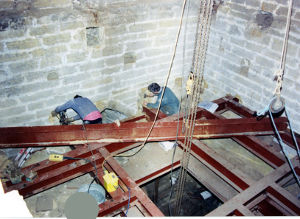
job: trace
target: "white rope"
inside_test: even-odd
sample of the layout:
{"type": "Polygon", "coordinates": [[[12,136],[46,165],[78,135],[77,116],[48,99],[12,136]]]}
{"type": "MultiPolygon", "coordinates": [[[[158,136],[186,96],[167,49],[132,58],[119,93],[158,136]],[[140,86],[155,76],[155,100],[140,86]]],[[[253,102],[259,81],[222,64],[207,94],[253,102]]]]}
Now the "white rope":
{"type": "Polygon", "coordinates": [[[276,87],[273,94],[279,97],[281,95],[281,91],[283,79],[283,77],[285,69],[286,57],[287,53],[288,41],[290,29],[291,19],[293,3],[293,0],[290,0],[289,4],[289,8],[287,16],[287,22],[286,24],[285,35],[282,50],[281,56],[280,67],[275,73],[277,77],[276,87]]]}
{"type": "MultiPolygon", "coordinates": [[[[271,106],[272,102],[275,104],[276,99],[279,99],[281,94],[281,90],[283,81],[283,76],[285,71],[286,57],[287,53],[288,41],[290,29],[292,10],[293,4],[293,0],[289,0],[289,8],[287,16],[287,21],[286,25],[285,34],[282,50],[281,57],[280,68],[276,72],[277,79],[276,83],[276,87],[274,91],[274,95],[275,95],[271,100],[270,102],[261,112],[257,113],[257,116],[264,116],[267,112],[269,115],[272,123],[275,130],[275,133],[277,137],[279,145],[281,146],[282,151],[286,158],[294,176],[299,187],[300,187],[300,181],[298,176],[288,156],[282,139],[274,121],[272,113],[271,106]]],[[[284,109],[285,113],[287,117],[290,128],[291,134],[296,147],[296,151],[299,158],[300,158],[300,152],[296,137],[295,138],[294,132],[292,126],[290,122],[289,115],[285,107],[284,109]]]]}
{"type": "MultiPolygon", "coordinates": [[[[288,45],[288,41],[290,29],[291,19],[293,4],[293,0],[290,0],[289,3],[289,7],[287,16],[287,20],[286,24],[284,40],[282,48],[280,64],[280,68],[277,70],[276,71],[274,75],[276,75],[276,85],[273,95],[278,98],[281,96],[281,92],[283,81],[283,75],[284,77],[286,58],[288,45]]],[[[269,103],[264,109],[257,113],[257,116],[265,116],[268,111],[269,107],[269,103]]]]}
{"type": "MultiPolygon", "coordinates": [[[[125,155],[125,157],[132,156],[133,156],[139,152],[144,148],[153,129],[156,123],[161,106],[162,100],[164,96],[165,90],[167,86],[171,72],[173,65],[177,49],[179,38],[181,32],[183,19],[185,8],[185,7],[187,0],[184,0],[182,6],[180,21],[177,33],[176,38],[175,44],[171,60],[167,76],[165,81],[164,86],[162,90],[162,93],[155,117],[153,122],[144,141],[143,141],[142,145],[138,146],[141,148],[138,151],[131,155],[125,155]]],[[[113,153],[106,157],[102,163],[102,168],[104,172],[104,165],[107,159],[117,155],[113,153]]],[[[120,157],[122,157],[122,155],[118,155],[120,157]]]]}

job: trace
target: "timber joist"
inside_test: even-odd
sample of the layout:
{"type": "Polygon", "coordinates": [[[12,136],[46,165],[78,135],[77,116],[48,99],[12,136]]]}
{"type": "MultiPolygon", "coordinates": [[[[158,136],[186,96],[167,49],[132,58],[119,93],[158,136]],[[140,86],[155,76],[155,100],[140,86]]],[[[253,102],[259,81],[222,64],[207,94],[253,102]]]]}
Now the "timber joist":
{"type": "MultiPolygon", "coordinates": [[[[237,215],[257,215],[256,210],[262,215],[269,213],[266,206],[272,206],[284,215],[300,215],[300,205],[298,200],[280,186],[281,184],[278,180],[283,178],[291,172],[284,157],[276,150],[257,138],[256,135],[274,135],[270,121],[266,118],[258,121],[252,116],[253,112],[238,103],[236,98],[228,96],[214,101],[219,106],[214,115],[199,107],[197,111],[197,121],[193,135],[193,143],[191,148],[193,157],[202,163],[240,194],[228,200],[221,206],[209,214],[214,216],[237,215]],[[209,138],[231,138],[235,141],[271,166],[275,170],[255,183],[244,173],[233,167],[230,163],[223,159],[214,151],[199,140],[209,138]],[[239,115],[242,119],[226,119],[220,114],[229,110],[239,115]]],[[[59,126],[23,127],[0,128],[0,148],[44,146],[48,147],[60,145],[79,145],[73,150],[63,155],[65,156],[90,159],[96,161],[98,178],[102,179],[103,172],[101,166],[104,159],[112,154],[120,153],[138,146],[144,139],[152,123],[148,122],[136,122],[144,118],[153,119],[156,111],[144,108],[145,116],[136,117],[128,119],[119,127],[115,124],[91,125],[86,126],[86,134],[80,125],[59,126]],[[89,148],[86,144],[86,136],[89,141],[89,148]],[[92,155],[89,149],[93,151],[92,155]]],[[[120,165],[112,157],[107,159],[105,168],[116,173],[120,180],[120,186],[115,192],[110,194],[112,199],[99,205],[99,216],[112,216],[118,213],[124,214],[127,208],[129,197],[129,188],[131,193],[130,206],[135,206],[146,216],[163,216],[162,213],[140,188],[139,186],[169,171],[173,165],[169,164],[137,180],[133,181],[120,165]]],[[[68,160],[58,163],[45,160],[22,169],[24,172],[33,171],[37,173],[37,177],[31,182],[24,181],[14,185],[9,182],[3,184],[5,192],[17,190],[25,197],[33,195],[90,172],[96,173],[91,164],[76,160],[68,160]]],[[[161,112],[149,140],[154,141],[175,140],[177,127],[177,115],[167,117],[161,112]]],[[[275,121],[288,145],[292,143],[292,139],[287,129],[287,118],[280,118],[275,121]]],[[[299,160],[293,159],[298,175],[299,173],[299,160]]],[[[179,133],[178,139],[183,141],[184,135],[179,133]]],[[[175,168],[180,166],[180,160],[174,163],[175,168]]],[[[184,121],[180,115],[180,127],[184,121]]],[[[218,191],[211,190],[218,196],[218,191]]]]}

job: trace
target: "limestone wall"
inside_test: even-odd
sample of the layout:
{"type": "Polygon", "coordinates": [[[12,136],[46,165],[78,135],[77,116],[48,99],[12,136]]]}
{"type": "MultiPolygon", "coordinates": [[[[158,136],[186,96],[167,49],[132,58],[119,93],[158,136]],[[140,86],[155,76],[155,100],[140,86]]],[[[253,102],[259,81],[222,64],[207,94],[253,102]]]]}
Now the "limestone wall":
{"type": "MultiPolygon", "coordinates": [[[[277,81],[273,81],[275,72],[279,67],[286,22],[286,17],[288,9],[288,0],[225,0],[223,4],[219,6],[217,13],[213,19],[211,31],[205,76],[208,85],[203,98],[211,100],[229,94],[240,96],[243,104],[253,110],[261,110],[267,105],[272,97],[277,81]],[[264,25],[260,25],[259,19],[256,18],[260,11],[269,12],[272,16],[271,26],[264,25]]],[[[286,101],[286,107],[292,119],[292,123],[299,134],[300,130],[300,79],[299,75],[300,59],[300,0],[294,0],[290,34],[282,94],[286,101]]]]}
{"type": "MultiPolygon", "coordinates": [[[[178,26],[182,0],[102,0],[31,0],[1,0],[0,11],[0,126],[41,125],[51,124],[48,118],[51,111],[58,105],[78,94],[91,98],[100,108],[110,107],[130,115],[136,114],[139,110],[141,89],[153,81],[163,84],[168,71],[178,26]]],[[[246,106],[254,110],[259,110],[265,106],[271,98],[275,85],[273,74],[279,67],[281,50],[284,34],[288,2],[284,0],[223,0],[223,3],[216,7],[212,22],[205,72],[206,88],[201,99],[210,100],[229,94],[238,95],[246,106]],[[269,26],[258,22],[257,13],[271,13],[272,18],[269,26]]],[[[300,132],[300,106],[299,102],[300,92],[299,62],[300,1],[294,0],[294,5],[286,68],[282,93],[296,130],[300,132]]],[[[183,81],[191,67],[198,9],[201,0],[189,0],[189,21],[184,20],[184,26],[170,79],[169,85],[180,97],[183,71],[185,75],[183,81]]]]}
{"type": "MultiPolygon", "coordinates": [[[[0,7],[0,113],[0,126],[46,125],[51,123],[48,118],[52,110],[58,105],[63,103],[77,94],[88,97],[97,104],[98,108],[108,107],[121,111],[129,115],[133,115],[137,113],[140,107],[139,96],[141,89],[154,81],[163,84],[167,75],[174,46],[180,16],[182,1],[178,0],[159,1],[155,0],[113,0],[98,1],[92,0],[59,0],[5,1],[1,0],[0,7]]],[[[185,38],[185,67],[189,70],[194,46],[195,26],[197,19],[197,1],[191,1],[188,22],[185,26],[185,34],[181,35],[175,62],[171,75],[169,85],[179,97],[180,93],[183,61],[183,42],[185,38]]]]}

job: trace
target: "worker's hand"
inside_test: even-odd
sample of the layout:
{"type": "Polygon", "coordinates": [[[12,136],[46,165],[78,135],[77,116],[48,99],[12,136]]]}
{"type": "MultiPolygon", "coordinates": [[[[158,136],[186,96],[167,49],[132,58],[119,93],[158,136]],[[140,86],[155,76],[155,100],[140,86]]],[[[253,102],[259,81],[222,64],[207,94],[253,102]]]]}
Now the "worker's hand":
{"type": "Polygon", "coordinates": [[[148,106],[147,105],[147,101],[144,101],[143,104],[144,107],[148,106]]]}
{"type": "Polygon", "coordinates": [[[52,111],[51,113],[52,117],[55,117],[58,113],[56,111],[52,111]]]}
{"type": "Polygon", "coordinates": [[[74,118],[70,117],[72,118],[67,118],[66,121],[68,123],[74,122],[74,118]]]}
{"type": "Polygon", "coordinates": [[[120,126],[120,121],[118,119],[113,122],[116,124],[119,128],[120,126]]]}

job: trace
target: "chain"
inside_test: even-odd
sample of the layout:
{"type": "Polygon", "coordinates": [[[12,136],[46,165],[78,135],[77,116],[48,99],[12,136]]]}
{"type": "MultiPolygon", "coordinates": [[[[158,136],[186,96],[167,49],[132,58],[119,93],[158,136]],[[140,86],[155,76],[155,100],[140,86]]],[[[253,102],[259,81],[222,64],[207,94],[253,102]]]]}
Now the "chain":
{"type": "MultiPolygon", "coordinates": [[[[183,152],[181,160],[181,166],[179,180],[178,190],[176,196],[176,210],[175,215],[179,215],[180,211],[181,201],[182,199],[184,179],[186,158],[187,154],[187,147],[186,147],[188,139],[188,134],[190,130],[191,127],[190,120],[192,100],[191,100],[188,95],[189,109],[187,114],[188,114],[184,120],[186,124],[185,133],[184,145],[183,152]]],[[[202,32],[203,23],[201,21],[201,17],[203,17],[202,11],[201,13],[201,9],[203,9],[203,3],[205,6],[206,2],[207,1],[201,1],[200,9],[198,19],[198,23],[197,25],[198,31],[202,32]]],[[[195,62],[196,61],[196,66],[199,59],[197,56],[197,61],[196,59],[195,61],[196,56],[197,51],[198,52],[197,44],[200,46],[198,42],[198,38],[196,36],[195,48],[193,56],[193,67],[194,69],[194,64],[195,62]]],[[[192,98],[194,95],[194,83],[193,85],[192,94],[192,98]]]]}
{"type": "MultiPolygon", "coordinates": [[[[206,26],[206,30],[204,32],[204,44],[201,48],[201,53],[202,55],[200,60],[201,62],[201,68],[199,71],[201,78],[199,76],[198,86],[197,84],[198,90],[198,92],[196,92],[196,97],[194,109],[194,118],[193,131],[196,117],[197,106],[200,98],[200,95],[202,91],[202,87],[204,76],[204,70],[205,58],[207,50],[208,45],[209,33],[210,28],[213,2],[213,0],[210,0],[209,4],[208,2],[208,7],[207,12],[209,13],[207,16],[206,23],[205,21],[206,26]]],[[[192,135],[191,138],[187,160],[186,169],[189,162],[191,147],[192,135]]]]}
{"type": "Polygon", "coordinates": [[[178,186],[179,187],[176,196],[176,215],[180,214],[181,205],[183,194],[184,186],[186,178],[188,165],[191,151],[192,139],[195,123],[197,111],[197,106],[201,91],[203,78],[205,58],[206,54],[209,34],[209,30],[211,21],[212,10],[213,0],[208,1],[204,0],[201,3],[198,20],[198,30],[197,39],[195,44],[195,48],[198,48],[194,52],[193,62],[193,67],[196,76],[193,84],[193,88],[191,92],[191,99],[189,107],[189,112],[186,121],[187,128],[185,130],[185,135],[183,153],[181,161],[182,165],[180,175],[180,182],[178,186]],[[197,58],[195,61],[195,56],[197,58]]]}

